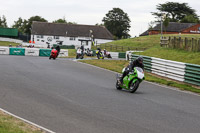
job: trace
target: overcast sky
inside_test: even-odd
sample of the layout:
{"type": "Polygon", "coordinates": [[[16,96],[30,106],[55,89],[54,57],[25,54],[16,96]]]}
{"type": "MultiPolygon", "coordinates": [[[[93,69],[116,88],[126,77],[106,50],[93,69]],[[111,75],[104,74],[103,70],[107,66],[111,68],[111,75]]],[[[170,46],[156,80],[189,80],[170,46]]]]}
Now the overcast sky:
{"type": "MultiPolygon", "coordinates": [[[[26,20],[32,16],[38,15],[44,18],[50,22],[56,20],[65,16],[66,20],[71,22],[75,22],[79,24],[95,25],[97,23],[102,23],[103,18],[107,12],[115,7],[121,8],[125,12],[126,12],[131,20],[131,26],[129,34],[133,37],[138,35],[147,30],[149,22],[155,20],[153,16],[149,13],[156,11],[156,5],[160,3],[165,3],[167,0],[0,0],[0,16],[5,15],[7,19],[8,26],[14,25],[14,21],[18,20],[19,16],[26,20]]],[[[189,6],[196,10],[198,15],[200,15],[200,2],[196,0],[173,0],[173,2],[184,2],[189,4],[189,6]]]]}

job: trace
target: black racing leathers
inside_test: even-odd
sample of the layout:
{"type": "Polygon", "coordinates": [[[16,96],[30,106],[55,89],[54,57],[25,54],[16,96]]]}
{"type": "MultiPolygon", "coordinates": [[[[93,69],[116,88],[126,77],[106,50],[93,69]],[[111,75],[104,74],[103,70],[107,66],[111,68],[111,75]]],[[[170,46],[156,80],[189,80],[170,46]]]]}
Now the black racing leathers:
{"type": "Polygon", "coordinates": [[[128,76],[128,73],[132,71],[134,68],[135,67],[139,67],[143,69],[144,71],[144,65],[143,64],[138,62],[138,60],[135,60],[131,62],[126,68],[122,76],[121,81],[121,83],[123,79],[127,74],[128,76]]]}

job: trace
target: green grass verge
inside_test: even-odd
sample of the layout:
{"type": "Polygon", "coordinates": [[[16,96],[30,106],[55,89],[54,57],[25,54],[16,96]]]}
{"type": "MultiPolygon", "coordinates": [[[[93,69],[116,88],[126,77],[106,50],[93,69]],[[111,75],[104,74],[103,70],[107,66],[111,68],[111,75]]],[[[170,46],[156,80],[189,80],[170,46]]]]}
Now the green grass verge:
{"type": "MultiPolygon", "coordinates": [[[[199,89],[187,84],[179,82],[175,82],[175,81],[164,78],[162,78],[159,76],[151,75],[153,74],[149,73],[145,72],[145,76],[147,81],[153,82],[169,86],[175,87],[180,89],[181,90],[185,90],[193,92],[200,94],[200,89],[199,89]]],[[[80,62],[81,62],[93,65],[100,67],[117,72],[121,73],[121,72],[123,68],[124,67],[128,65],[128,61],[119,60],[115,61],[117,60],[80,60],[80,62]]]]}
{"type": "Polygon", "coordinates": [[[143,52],[133,53],[139,55],[143,55],[147,56],[160,58],[170,60],[177,61],[181,62],[195,64],[199,64],[200,66],[200,52],[190,52],[182,50],[171,49],[167,48],[163,48],[159,46],[155,46],[157,47],[154,47],[143,52]]]}
{"type": "Polygon", "coordinates": [[[15,47],[16,46],[20,44],[11,42],[0,41],[0,46],[9,46],[9,44],[10,44],[15,47]]]}
{"type": "Polygon", "coordinates": [[[4,113],[0,111],[0,133],[44,133],[41,130],[26,123],[22,122],[22,121],[15,118],[4,113]]]}
{"type": "MultiPolygon", "coordinates": [[[[200,65],[200,52],[190,52],[182,50],[166,48],[160,47],[160,35],[151,35],[149,36],[143,36],[135,38],[127,39],[120,40],[107,43],[107,45],[110,44],[118,46],[130,46],[140,48],[144,48],[148,49],[143,52],[137,53],[134,54],[146,55],[147,56],[154,57],[171,60],[183,62],[187,63],[198,64],[200,65]]],[[[176,35],[172,34],[174,35],[163,35],[166,36],[176,36],[187,37],[200,38],[200,35],[194,35],[188,34],[176,35]]],[[[113,51],[120,52],[115,50],[117,49],[114,49],[110,50],[108,46],[107,49],[109,51],[113,51]]],[[[100,45],[103,46],[105,46],[105,44],[100,45]]],[[[95,49],[95,47],[92,48],[95,49]]]]}

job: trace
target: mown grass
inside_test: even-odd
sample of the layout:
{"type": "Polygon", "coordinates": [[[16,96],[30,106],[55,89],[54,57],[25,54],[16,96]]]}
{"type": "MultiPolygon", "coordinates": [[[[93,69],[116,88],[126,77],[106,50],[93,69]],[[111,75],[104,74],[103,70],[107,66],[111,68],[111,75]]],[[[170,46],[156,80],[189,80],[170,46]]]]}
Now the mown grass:
{"type": "Polygon", "coordinates": [[[0,112],[0,133],[45,133],[39,129],[28,124],[23,122],[22,121],[15,118],[6,114],[1,111],[0,112]]]}
{"type": "MultiPolygon", "coordinates": [[[[148,36],[143,36],[135,38],[127,39],[120,40],[111,42],[106,44],[106,45],[110,44],[118,46],[128,46],[140,48],[145,48],[147,49],[143,52],[137,53],[134,54],[146,55],[147,56],[154,57],[171,60],[183,62],[188,63],[196,64],[200,64],[200,52],[191,52],[183,50],[168,48],[164,48],[160,46],[160,35],[152,35],[148,36]]],[[[198,34],[184,34],[178,35],[173,34],[171,35],[163,35],[166,36],[174,36],[187,37],[200,38],[200,35],[198,34]]],[[[115,49],[110,50],[108,46],[107,49],[109,51],[113,51],[120,52],[115,49]]],[[[105,44],[102,44],[102,46],[105,46],[105,44]]],[[[96,48],[94,47],[93,47],[94,49],[96,48]]]]}
{"type": "MultiPolygon", "coordinates": [[[[119,46],[131,46],[141,48],[151,48],[155,46],[159,46],[160,44],[160,39],[161,35],[150,35],[148,36],[144,36],[138,37],[127,39],[118,40],[111,42],[105,44],[111,44],[119,46]]],[[[187,37],[200,38],[200,34],[180,34],[182,35],[174,34],[169,35],[171,34],[167,35],[163,35],[166,37],[171,36],[183,37],[187,37]]],[[[104,45],[103,43],[102,45],[104,45]]]]}
{"type": "Polygon", "coordinates": [[[154,47],[143,52],[133,53],[139,55],[143,55],[147,56],[160,58],[170,60],[182,62],[194,64],[199,64],[200,66],[200,52],[190,52],[182,50],[171,49],[167,48],[163,48],[159,46],[155,47],[154,47]]]}
{"type": "Polygon", "coordinates": [[[10,44],[15,47],[15,46],[19,45],[19,43],[15,43],[11,42],[0,41],[0,46],[9,46],[10,44]]]}
{"type": "MultiPolygon", "coordinates": [[[[176,82],[169,79],[164,78],[159,76],[154,75],[150,73],[145,72],[145,76],[147,81],[153,82],[169,86],[175,87],[180,89],[181,90],[185,90],[193,92],[200,94],[200,89],[199,89],[188,84],[187,84],[180,82],[176,82]]],[[[129,62],[128,61],[120,60],[82,60],[79,62],[81,62],[93,65],[107,69],[113,71],[121,73],[121,72],[123,68],[123,67],[127,66],[129,62]]]]}
{"type": "Polygon", "coordinates": [[[76,56],[76,49],[68,49],[68,58],[75,58],[76,56]]]}

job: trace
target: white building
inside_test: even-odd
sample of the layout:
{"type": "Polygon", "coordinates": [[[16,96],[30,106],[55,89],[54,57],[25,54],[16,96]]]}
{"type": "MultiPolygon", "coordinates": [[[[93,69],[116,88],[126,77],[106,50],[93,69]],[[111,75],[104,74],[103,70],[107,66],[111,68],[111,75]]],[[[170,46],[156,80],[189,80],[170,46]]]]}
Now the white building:
{"type": "Polygon", "coordinates": [[[105,43],[113,41],[113,36],[105,27],[101,26],[84,25],[68,24],[55,23],[39,22],[33,22],[32,26],[31,35],[31,40],[36,42],[34,43],[36,44],[44,46],[42,47],[47,47],[49,43],[50,47],[51,46],[54,44],[65,45],[74,45],[75,47],[79,47],[83,44],[85,48],[89,48],[90,50],[92,42],[95,44],[93,45],[105,43]]]}

